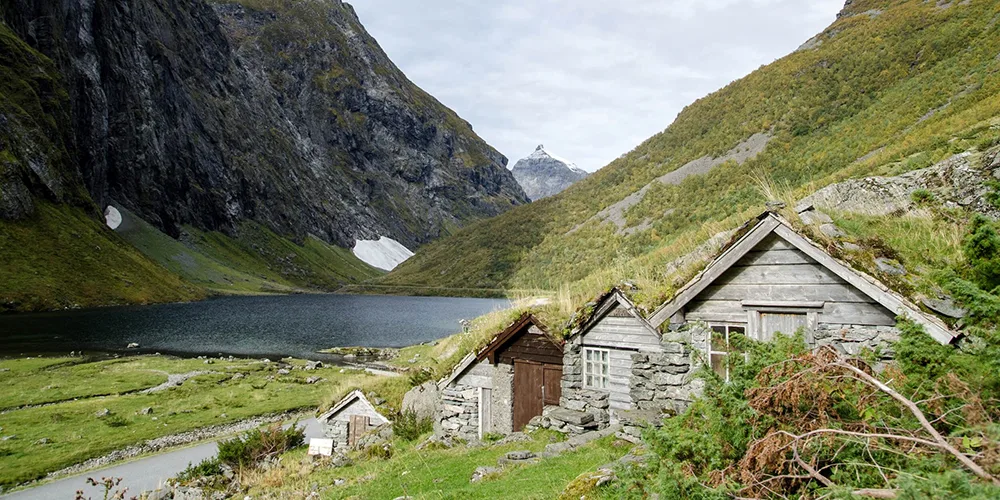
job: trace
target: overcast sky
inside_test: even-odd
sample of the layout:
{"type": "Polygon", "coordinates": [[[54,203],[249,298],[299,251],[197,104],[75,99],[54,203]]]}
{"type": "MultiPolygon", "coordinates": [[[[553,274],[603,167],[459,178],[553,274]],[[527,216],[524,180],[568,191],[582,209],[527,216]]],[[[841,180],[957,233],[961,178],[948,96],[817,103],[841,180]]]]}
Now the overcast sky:
{"type": "Polygon", "coordinates": [[[668,126],[683,107],[759,67],[785,55],[834,21],[845,0],[498,0],[349,0],[365,26],[404,74],[472,124],[478,134],[514,162],[531,153],[538,144],[592,172],[668,126]]]}

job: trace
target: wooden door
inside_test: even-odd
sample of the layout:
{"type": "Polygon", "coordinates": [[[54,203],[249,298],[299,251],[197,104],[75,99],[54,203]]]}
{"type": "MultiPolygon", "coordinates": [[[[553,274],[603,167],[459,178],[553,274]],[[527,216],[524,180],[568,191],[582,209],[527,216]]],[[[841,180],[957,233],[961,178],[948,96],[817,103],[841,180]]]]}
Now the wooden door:
{"type": "Polygon", "coordinates": [[[360,437],[367,432],[370,424],[370,419],[368,416],[358,415],[350,415],[350,418],[348,432],[348,445],[353,446],[357,443],[360,437]]]}
{"type": "Polygon", "coordinates": [[[521,431],[531,418],[541,414],[543,405],[544,364],[520,360],[514,360],[513,405],[513,431],[521,431]]]}
{"type": "Polygon", "coordinates": [[[775,332],[780,332],[785,335],[790,336],[796,333],[799,328],[808,327],[807,314],[766,313],[761,313],[761,334],[758,340],[765,341],[772,341],[775,332]]]}
{"type": "Polygon", "coordinates": [[[559,401],[561,396],[561,381],[563,369],[561,365],[543,364],[543,401],[545,406],[554,405],[559,405],[559,401]]]}

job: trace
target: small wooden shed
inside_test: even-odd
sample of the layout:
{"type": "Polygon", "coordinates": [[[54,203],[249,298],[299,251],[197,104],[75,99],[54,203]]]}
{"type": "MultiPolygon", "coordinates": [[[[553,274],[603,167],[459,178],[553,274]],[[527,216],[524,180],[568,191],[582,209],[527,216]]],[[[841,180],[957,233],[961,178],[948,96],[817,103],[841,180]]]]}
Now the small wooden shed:
{"type": "Polygon", "coordinates": [[[489,344],[478,352],[467,356],[439,386],[442,392],[435,429],[441,435],[453,435],[465,439],[480,438],[487,432],[504,434],[521,430],[533,417],[541,415],[544,405],[559,405],[563,361],[562,342],[550,336],[544,325],[531,314],[524,314],[493,338],[489,344]]]}
{"type": "Polygon", "coordinates": [[[360,390],[354,390],[329,410],[321,415],[317,419],[321,425],[326,436],[334,439],[334,450],[343,450],[355,445],[360,437],[369,431],[390,422],[387,418],[380,413],[374,405],[370,403],[360,390]]]}

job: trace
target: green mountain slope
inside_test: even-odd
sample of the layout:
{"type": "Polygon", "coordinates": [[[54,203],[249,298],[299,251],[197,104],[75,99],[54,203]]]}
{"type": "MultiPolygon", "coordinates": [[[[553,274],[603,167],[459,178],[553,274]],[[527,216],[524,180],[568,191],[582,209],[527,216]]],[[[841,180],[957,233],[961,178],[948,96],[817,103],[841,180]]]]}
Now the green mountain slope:
{"type": "Polygon", "coordinates": [[[247,222],[242,225],[236,238],[217,232],[205,232],[189,226],[184,228],[181,240],[172,239],[129,211],[123,211],[123,222],[116,232],[146,255],[186,280],[217,293],[288,293],[306,290],[332,290],[349,283],[361,282],[384,273],[360,261],[348,250],[328,244],[309,235],[302,245],[292,242],[255,223],[247,222]]]}
{"type": "Polygon", "coordinates": [[[1000,136],[994,117],[1000,116],[1000,1],[947,2],[859,0],[849,2],[837,21],[801,49],[688,106],[666,130],[558,196],[514,210],[422,248],[415,256],[380,281],[385,285],[463,286],[567,290],[582,299],[611,284],[627,280],[637,282],[643,291],[639,299],[653,305],[671,294],[676,284],[663,267],[720,230],[735,227],[765,208],[760,183],[792,199],[844,178],[883,174],[894,175],[929,165],[956,152],[990,147],[1000,136]],[[680,175],[718,165],[701,175],[680,175]],[[767,146],[754,156],[762,142],[767,146]]]}

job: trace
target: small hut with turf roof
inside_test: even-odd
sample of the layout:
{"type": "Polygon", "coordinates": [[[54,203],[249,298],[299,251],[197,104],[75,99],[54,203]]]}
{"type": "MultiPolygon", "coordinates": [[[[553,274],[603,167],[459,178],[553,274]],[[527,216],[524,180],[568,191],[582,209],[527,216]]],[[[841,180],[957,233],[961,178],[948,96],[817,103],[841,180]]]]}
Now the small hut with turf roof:
{"type": "Polygon", "coordinates": [[[541,415],[544,405],[558,405],[563,371],[562,342],[549,334],[545,326],[532,315],[525,313],[493,338],[490,343],[478,352],[469,354],[439,385],[441,396],[435,418],[435,434],[470,440],[481,438],[488,433],[506,434],[521,430],[532,418],[541,415]]]}
{"type": "Polygon", "coordinates": [[[334,449],[340,451],[353,447],[363,435],[372,430],[390,422],[364,395],[360,390],[354,390],[329,410],[317,418],[326,436],[334,440],[334,449]]]}

